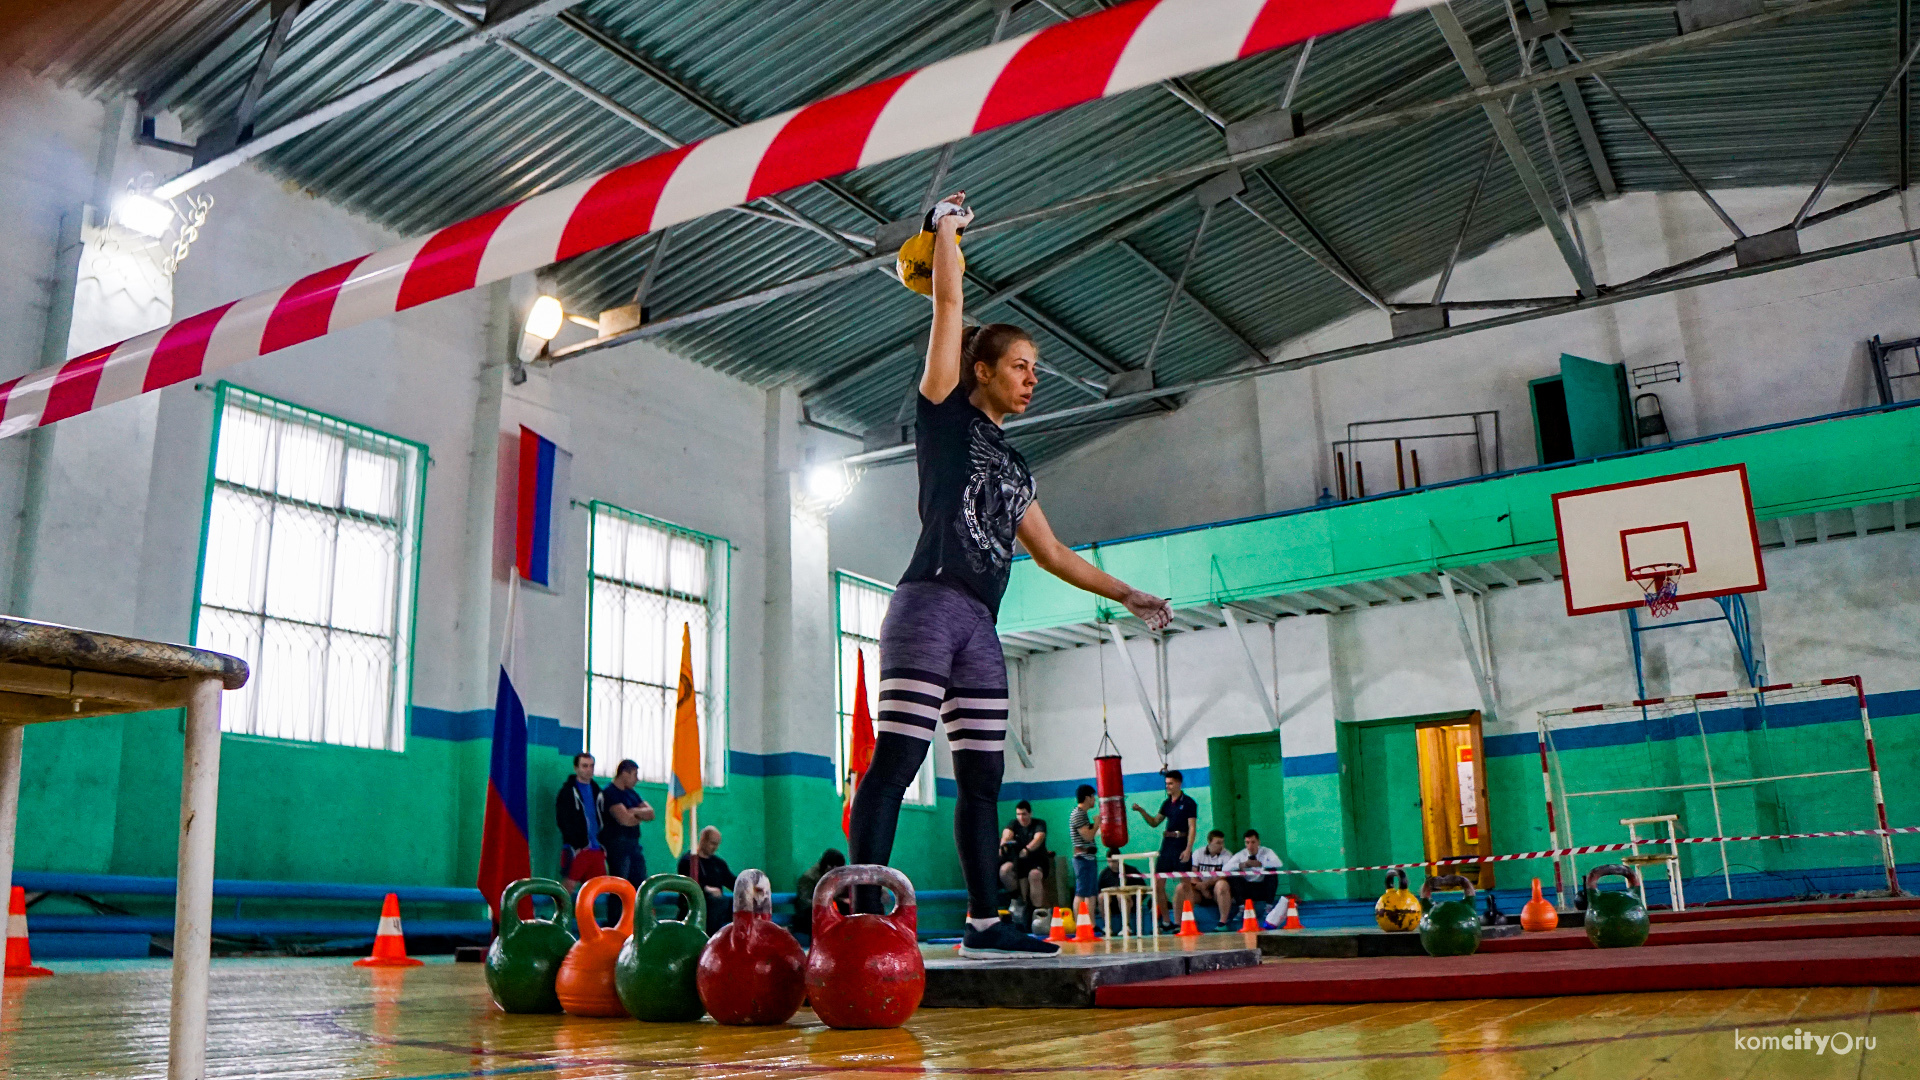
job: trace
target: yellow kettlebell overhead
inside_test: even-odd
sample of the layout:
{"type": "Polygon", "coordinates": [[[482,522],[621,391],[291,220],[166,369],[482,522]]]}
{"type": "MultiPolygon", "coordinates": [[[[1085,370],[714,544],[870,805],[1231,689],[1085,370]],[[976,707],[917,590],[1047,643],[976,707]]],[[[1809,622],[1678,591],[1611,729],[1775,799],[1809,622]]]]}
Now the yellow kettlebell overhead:
{"type": "MultiPolygon", "coordinates": [[[[962,207],[955,203],[942,201],[928,211],[921,231],[908,239],[899,250],[896,265],[897,276],[904,285],[913,291],[931,297],[933,290],[933,254],[935,235],[935,225],[939,218],[961,211],[962,207]]],[[[960,258],[961,270],[965,270],[965,259],[963,253],[960,258]]],[[[963,227],[956,238],[957,242],[964,233],[963,227]]]]}
{"type": "Polygon", "coordinates": [[[1418,897],[1407,889],[1407,877],[1404,870],[1394,870],[1387,874],[1384,892],[1376,903],[1375,910],[1376,921],[1383,932],[1408,932],[1417,928],[1422,915],[1422,910],[1418,897]],[[1396,875],[1398,880],[1397,888],[1395,884],[1396,875]]]}

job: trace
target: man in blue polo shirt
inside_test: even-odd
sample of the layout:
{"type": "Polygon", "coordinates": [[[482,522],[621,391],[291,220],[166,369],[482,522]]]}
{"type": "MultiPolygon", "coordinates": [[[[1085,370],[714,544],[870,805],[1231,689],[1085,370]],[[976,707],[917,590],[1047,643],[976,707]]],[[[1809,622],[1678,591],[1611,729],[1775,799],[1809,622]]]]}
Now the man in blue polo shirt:
{"type": "MultiPolygon", "coordinates": [[[[1150,827],[1158,827],[1165,821],[1165,830],[1155,865],[1156,873],[1175,873],[1191,871],[1197,804],[1182,792],[1183,778],[1179,770],[1165,770],[1163,779],[1167,796],[1156,814],[1150,814],[1136,802],[1131,808],[1140,813],[1150,827]]],[[[1168,901],[1166,880],[1161,880],[1158,887],[1161,910],[1169,920],[1177,918],[1168,901]]]]}

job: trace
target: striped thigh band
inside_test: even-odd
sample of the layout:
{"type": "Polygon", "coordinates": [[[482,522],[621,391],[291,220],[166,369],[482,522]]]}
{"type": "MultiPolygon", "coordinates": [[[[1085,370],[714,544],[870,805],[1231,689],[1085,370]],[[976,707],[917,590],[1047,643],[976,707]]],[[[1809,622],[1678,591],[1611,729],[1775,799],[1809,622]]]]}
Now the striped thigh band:
{"type": "Polygon", "coordinates": [[[910,668],[882,669],[878,693],[878,709],[874,723],[876,734],[889,733],[904,735],[930,742],[948,692],[946,676],[910,668]]]}
{"type": "Polygon", "coordinates": [[[994,752],[1003,751],[1008,715],[1008,700],[1006,687],[996,688],[952,688],[940,707],[950,749],[994,752]]]}

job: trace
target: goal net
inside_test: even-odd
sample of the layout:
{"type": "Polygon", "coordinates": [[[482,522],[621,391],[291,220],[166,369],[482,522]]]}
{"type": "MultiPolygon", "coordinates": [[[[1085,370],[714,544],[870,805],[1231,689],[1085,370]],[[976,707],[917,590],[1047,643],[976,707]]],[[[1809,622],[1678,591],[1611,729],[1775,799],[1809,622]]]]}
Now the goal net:
{"type": "MultiPolygon", "coordinates": [[[[1777,895],[1787,882],[1798,893],[1899,889],[1863,687],[1858,676],[1538,712],[1538,730],[1549,828],[1557,848],[1623,843],[1631,839],[1626,819],[1658,819],[1671,814],[1674,835],[1684,838],[1741,837],[1745,839],[1678,844],[1683,891],[1688,902],[1777,895]]],[[[1559,856],[1554,869],[1563,908],[1593,866],[1621,861],[1622,851],[1559,856]]],[[[1666,837],[1668,824],[1657,820],[1636,825],[1642,855],[1666,854],[1666,843],[1645,844],[1646,836],[1666,837]]],[[[1647,876],[1650,899],[1667,889],[1658,865],[1647,876]]]]}

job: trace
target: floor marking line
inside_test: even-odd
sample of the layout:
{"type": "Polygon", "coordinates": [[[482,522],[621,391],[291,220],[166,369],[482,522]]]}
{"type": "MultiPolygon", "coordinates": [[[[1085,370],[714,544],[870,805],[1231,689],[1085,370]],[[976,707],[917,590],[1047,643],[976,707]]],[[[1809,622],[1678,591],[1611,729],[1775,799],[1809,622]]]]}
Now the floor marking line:
{"type": "MultiPolygon", "coordinates": [[[[603,1056],[542,1057],[536,1051],[512,1051],[378,1035],[345,1027],[330,1013],[308,1018],[306,1023],[345,1037],[370,1044],[436,1050],[470,1057],[532,1060],[526,1065],[407,1076],[394,1080],[465,1080],[592,1067],[767,1074],[822,1075],[863,1072],[890,1075],[927,1075],[1007,1076],[1140,1071],[1190,1071],[1372,1061],[1491,1056],[1637,1040],[1723,1033],[1742,1025],[1719,1023],[1637,1034],[1595,1036],[1505,1046],[1440,1048],[1417,1050],[1267,1058],[1238,1061],[1175,1061],[1151,1063],[1008,1066],[968,1066],[937,1060],[914,1064],[887,1065],[872,1062],[812,1064],[692,1061],[603,1056]]],[[[1800,1018],[1797,1023],[1852,1021],[1875,1015],[1920,1014],[1920,1004],[1889,1010],[1860,1010],[1800,1018]]]]}

